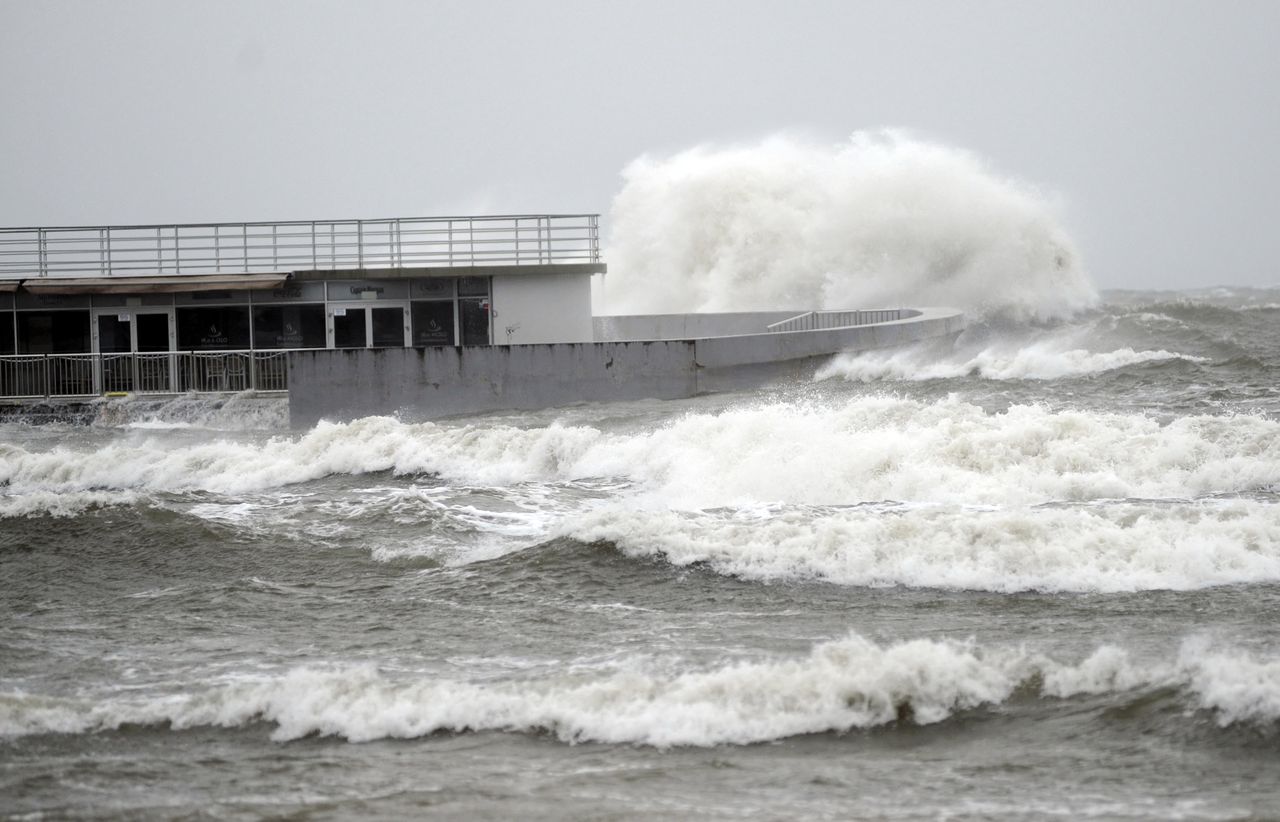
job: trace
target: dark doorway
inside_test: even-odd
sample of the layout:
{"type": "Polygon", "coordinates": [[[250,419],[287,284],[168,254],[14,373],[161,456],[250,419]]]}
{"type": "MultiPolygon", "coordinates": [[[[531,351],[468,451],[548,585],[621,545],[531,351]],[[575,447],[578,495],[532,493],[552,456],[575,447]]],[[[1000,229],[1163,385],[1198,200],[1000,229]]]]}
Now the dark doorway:
{"type": "Polygon", "coordinates": [[[334,348],[366,348],[366,311],[362,308],[334,309],[334,348]]]}
{"type": "Polygon", "coordinates": [[[462,345],[486,345],[490,344],[489,327],[489,301],[485,299],[459,299],[459,307],[462,345]]]}
{"type": "Polygon", "coordinates": [[[404,347],[404,309],[400,307],[379,307],[370,309],[372,316],[372,347],[404,347]]]}

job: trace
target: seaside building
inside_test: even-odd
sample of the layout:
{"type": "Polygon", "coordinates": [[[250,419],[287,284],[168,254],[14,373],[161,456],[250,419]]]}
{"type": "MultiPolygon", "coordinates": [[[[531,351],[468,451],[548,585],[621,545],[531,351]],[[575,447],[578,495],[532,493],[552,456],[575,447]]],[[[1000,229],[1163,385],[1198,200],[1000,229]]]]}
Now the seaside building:
{"type": "Polygon", "coordinates": [[[597,214],[499,216],[183,225],[20,228],[0,229],[0,398],[92,397],[115,393],[180,393],[190,391],[286,390],[286,353],[293,350],[517,344],[592,340],[590,276],[607,270],[600,259],[597,214]]]}
{"type": "Polygon", "coordinates": [[[91,407],[111,397],[167,396],[194,392],[287,394],[294,426],[387,412],[422,418],[501,409],[531,409],[577,402],[679,397],[744,387],[797,373],[835,352],[885,347],[960,333],[965,319],[956,309],[899,307],[826,311],[786,308],[755,312],[592,317],[592,276],[607,273],[600,255],[598,214],[531,214],[525,215],[133,226],[0,228],[0,410],[53,402],[91,407]]]}

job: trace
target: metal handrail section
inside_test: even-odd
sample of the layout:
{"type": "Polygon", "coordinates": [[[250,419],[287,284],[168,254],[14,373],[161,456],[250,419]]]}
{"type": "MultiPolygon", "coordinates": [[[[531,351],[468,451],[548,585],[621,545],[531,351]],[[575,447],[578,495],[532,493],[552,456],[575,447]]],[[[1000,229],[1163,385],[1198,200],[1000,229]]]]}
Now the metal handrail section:
{"type": "Polygon", "coordinates": [[[907,309],[874,309],[872,310],[846,310],[810,311],[766,326],[766,330],[771,333],[780,333],[801,331],[824,330],[896,321],[914,316],[920,313],[907,309]]]}
{"type": "Polygon", "coordinates": [[[253,391],[287,391],[287,355],[291,349],[190,352],[51,354],[0,355],[0,399],[68,399],[94,397],[118,392],[131,394],[214,393],[253,391]]]}
{"type": "Polygon", "coordinates": [[[599,214],[537,214],[524,215],[151,225],[0,228],[0,278],[266,272],[596,263],[600,261],[599,214]]]}

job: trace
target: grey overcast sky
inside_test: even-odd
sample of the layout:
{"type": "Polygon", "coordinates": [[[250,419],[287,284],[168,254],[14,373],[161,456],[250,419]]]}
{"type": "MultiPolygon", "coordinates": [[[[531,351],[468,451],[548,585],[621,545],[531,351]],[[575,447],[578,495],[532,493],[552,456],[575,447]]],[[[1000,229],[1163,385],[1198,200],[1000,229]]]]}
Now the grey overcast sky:
{"type": "Polygon", "coordinates": [[[1100,288],[1280,284],[1280,2],[821,2],[817,1],[465,2],[378,0],[357,2],[0,0],[0,225],[102,224],[608,210],[625,164],[645,152],[663,156],[698,144],[754,141],[783,130],[837,142],[856,130],[896,127],[980,154],[1001,175],[1022,179],[1062,198],[1062,214],[1100,288]]]}

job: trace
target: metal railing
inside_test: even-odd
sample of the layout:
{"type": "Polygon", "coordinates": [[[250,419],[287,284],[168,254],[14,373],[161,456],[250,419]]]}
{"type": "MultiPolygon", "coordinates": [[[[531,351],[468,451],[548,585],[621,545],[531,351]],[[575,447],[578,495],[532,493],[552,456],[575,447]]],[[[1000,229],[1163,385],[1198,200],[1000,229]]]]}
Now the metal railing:
{"type": "Polygon", "coordinates": [[[774,333],[831,329],[888,322],[896,321],[918,315],[919,312],[909,309],[876,309],[872,310],[849,310],[811,311],[766,326],[766,331],[774,333]]]}
{"type": "Polygon", "coordinates": [[[97,354],[40,354],[0,356],[0,397],[17,399],[83,398],[113,393],[152,394],[200,392],[287,391],[287,350],[257,350],[251,351],[184,352],[97,354]]]}
{"type": "Polygon", "coordinates": [[[499,216],[112,226],[0,228],[0,278],[225,273],[576,263],[596,263],[600,260],[598,214],[543,214],[499,216]]]}

